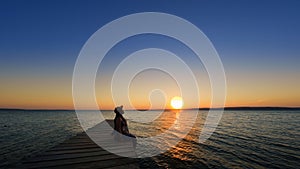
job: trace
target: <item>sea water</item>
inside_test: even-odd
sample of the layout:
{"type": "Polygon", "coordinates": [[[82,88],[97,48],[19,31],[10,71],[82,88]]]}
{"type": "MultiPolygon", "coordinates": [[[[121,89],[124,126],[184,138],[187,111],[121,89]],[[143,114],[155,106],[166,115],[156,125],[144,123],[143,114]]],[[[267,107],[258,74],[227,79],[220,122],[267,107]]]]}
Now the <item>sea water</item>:
{"type": "MultiPolygon", "coordinates": [[[[199,143],[198,139],[207,115],[207,111],[199,111],[199,112],[190,131],[177,145],[172,147],[167,151],[156,156],[139,159],[139,164],[141,168],[298,168],[300,164],[300,111],[260,111],[241,110],[237,111],[224,111],[222,118],[217,128],[210,138],[203,143],[199,143]]],[[[8,168],[20,164],[22,160],[26,159],[41,153],[77,134],[84,131],[78,121],[75,111],[55,111],[49,110],[45,111],[29,110],[0,110],[0,168],[8,168]]],[[[154,136],[164,132],[175,122],[178,114],[183,112],[168,111],[161,113],[154,111],[150,111],[148,116],[143,115],[135,111],[127,111],[124,115],[128,120],[130,132],[134,134],[139,138],[144,138],[154,136]]],[[[81,111],[87,118],[84,124],[84,128],[92,127],[97,124],[98,111],[81,111]]],[[[106,119],[113,119],[114,115],[113,111],[103,111],[102,114],[106,119]]],[[[160,146],[162,142],[153,142],[150,146],[160,146]]],[[[189,113],[189,110],[184,110],[184,113],[189,113]]],[[[145,143],[141,142],[137,144],[143,145],[145,143]]],[[[168,139],[164,140],[168,144],[168,139]]]]}

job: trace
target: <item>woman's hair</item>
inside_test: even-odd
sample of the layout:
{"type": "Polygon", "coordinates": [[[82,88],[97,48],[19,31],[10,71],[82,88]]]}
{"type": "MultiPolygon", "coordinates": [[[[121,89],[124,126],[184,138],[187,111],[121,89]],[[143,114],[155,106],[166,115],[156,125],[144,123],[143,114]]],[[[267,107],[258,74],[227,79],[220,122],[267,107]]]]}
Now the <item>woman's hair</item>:
{"type": "Polygon", "coordinates": [[[120,113],[117,109],[116,107],[114,110],[114,112],[118,115],[120,115],[120,113]]]}
{"type": "Polygon", "coordinates": [[[119,117],[123,120],[126,121],[126,120],[122,115],[117,109],[116,107],[114,110],[114,112],[115,112],[117,117],[119,117]]]}

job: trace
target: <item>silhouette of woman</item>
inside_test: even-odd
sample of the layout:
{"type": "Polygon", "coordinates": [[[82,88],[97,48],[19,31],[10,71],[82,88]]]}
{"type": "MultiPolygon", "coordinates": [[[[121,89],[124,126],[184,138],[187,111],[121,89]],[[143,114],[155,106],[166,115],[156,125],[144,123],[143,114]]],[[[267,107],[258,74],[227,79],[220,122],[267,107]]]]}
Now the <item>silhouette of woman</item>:
{"type": "MultiPolygon", "coordinates": [[[[126,119],[124,118],[122,114],[124,114],[123,107],[124,106],[119,106],[121,107],[116,107],[114,110],[115,114],[114,123],[114,130],[124,135],[129,137],[136,138],[136,136],[135,136],[129,132],[129,131],[126,119]]],[[[136,145],[136,139],[134,139],[134,148],[136,145]]]]}

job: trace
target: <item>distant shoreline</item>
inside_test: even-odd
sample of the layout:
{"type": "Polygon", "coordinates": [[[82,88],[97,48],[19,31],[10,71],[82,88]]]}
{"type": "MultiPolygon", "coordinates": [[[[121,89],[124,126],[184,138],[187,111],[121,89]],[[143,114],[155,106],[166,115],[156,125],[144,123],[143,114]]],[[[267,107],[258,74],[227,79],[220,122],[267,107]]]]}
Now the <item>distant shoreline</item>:
{"type": "MultiPolygon", "coordinates": [[[[300,110],[300,107],[226,107],[222,108],[197,108],[181,109],[184,110],[218,110],[222,109],[227,110],[266,110],[264,111],[270,110],[274,111],[275,110],[300,110]]],[[[0,108],[0,111],[6,110],[13,111],[75,111],[75,109],[28,109],[4,108],[0,108]]],[[[78,111],[94,111],[96,110],[83,109],[81,110],[78,111]]],[[[149,109],[136,109],[139,111],[148,111],[149,109]]],[[[161,109],[150,109],[151,110],[149,111],[154,111],[163,110],[161,109]]],[[[101,109],[104,111],[113,110],[111,109],[101,109]]],[[[134,109],[128,109],[126,110],[133,111],[134,111],[134,109]]],[[[164,109],[170,111],[175,109],[164,109]]]]}

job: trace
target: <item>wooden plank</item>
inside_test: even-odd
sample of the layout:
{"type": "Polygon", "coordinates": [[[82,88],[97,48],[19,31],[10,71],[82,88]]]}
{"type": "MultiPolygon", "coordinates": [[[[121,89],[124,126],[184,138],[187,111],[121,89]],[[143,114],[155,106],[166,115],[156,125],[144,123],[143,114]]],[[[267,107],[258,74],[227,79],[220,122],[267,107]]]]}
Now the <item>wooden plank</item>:
{"type": "MultiPolygon", "coordinates": [[[[108,162],[112,160],[117,160],[125,157],[120,157],[113,154],[108,154],[104,155],[100,155],[96,156],[86,157],[77,158],[60,160],[48,161],[41,161],[33,163],[25,163],[28,164],[28,168],[40,168],[55,167],[68,165],[72,165],[76,164],[79,165],[83,163],[96,162],[107,163],[105,162],[114,163],[112,162],[108,162]]],[[[113,166],[112,164],[111,166],[113,166]]]]}
{"type": "MultiPolygon", "coordinates": [[[[55,147],[49,150],[50,151],[57,151],[72,150],[87,149],[96,148],[100,147],[96,144],[90,144],[88,145],[78,145],[74,146],[74,145],[67,146],[61,147],[63,146],[55,147]]],[[[109,148],[110,149],[114,150],[115,149],[129,149],[131,148],[131,144],[117,145],[116,145],[109,143],[103,144],[105,143],[101,144],[101,145],[105,145],[104,146],[109,148]]],[[[133,147],[132,150],[133,151],[134,151],[133,147]]]]}
{"type": "MultiPolygon", "coordinates": [[[[68,154],[80,153],[93,152],[97,151],[101,151],[104,149],[102,149],[98,147],[98,148],[82,149],[74,149],[70,150],[54,151],[48,151],[43,154],[43,156],[52,155],[68,154]]],[[[118,152],[123,152],[128,150],[129,149],[125,149],[117,148],[113,151],[118,152]]]]}
{"type": "Polygon", "coordinates": [[[82,153],[91,152],[101,151],[102,149],[98,147],[99,148],[84,149],[67,150],[63,151],[48,151],[43,154],[43,156],[52,155],[68,154],[78,153],[82,153]]]}
{"type": "MultiPolygon", "coordinates": [[[[34,159],[30,161],[25,162],[28,163],[32,163],[48,161],[60,160],[69,159],[79,158],[86,157],[90,157],[103,155],[107,155],[112,154],[106,151],[102,150],[103,151],[87,152],[82,153],[64,154],[48,156],[41,156],[34,159]]],[[[117,152],[122,153],[130,153],[131,151],[126,150],[128,151],[117,150],[117,152]]]]}
{"type": "MultiPolygon", "coordinates": [[[[70,164],[58,166],[49,166],[46,168],[63,169],[69,168],[74,169],[98,169],[107,168],[120,169],[139,169],[138,165],[137,164],[137,160],[135,159],[120,158],[120,159],[105,161],[96,161],[92,162],[80,163],[80,165],[76,164],[70,164]]],[[[34,168],[33,166],[32,168],[34,168]]]]}
{"type": "Polygon", "coordinates": [[[100,147],[96,144],[91,144],[93,145],[78,146],[74,146],[60,147],[55,147],[49,150],[50,151],[56,151],[67,150],[78,149],[82,149],[95,148],[100,147]]]}
{"type": "Polygon", "coordinates": [[[34,163],[47,161],[62,160],[67,159],[71,159],[83,157],[97,156],[102,155],[106,155],[110,154],[109,152],[105,151],[95,151],[93,152],[78,153],[68,154],[64,154],[48,156],[41,156],[31,160],[30,160],[25,163],[34,163]]]}

